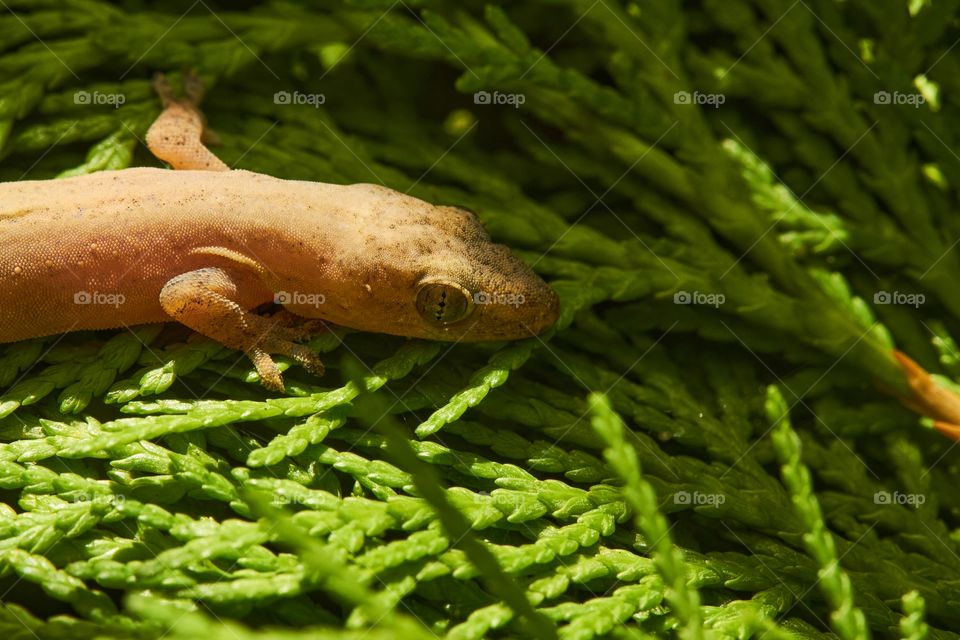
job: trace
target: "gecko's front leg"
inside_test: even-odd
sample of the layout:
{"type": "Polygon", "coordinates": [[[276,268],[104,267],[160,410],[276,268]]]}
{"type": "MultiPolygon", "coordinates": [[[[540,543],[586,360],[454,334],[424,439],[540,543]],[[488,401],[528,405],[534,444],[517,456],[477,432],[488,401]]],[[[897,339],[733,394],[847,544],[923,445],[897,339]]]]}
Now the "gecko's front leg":
{"type": "Polygon", "coordinates": [[[270,354],[283,354],[296,360],[310,372],[321,376],[324,372],[324,366],[317,355],[304,346],[293,342],[294,332],[268,319],[246,311],[237,301],[239,283],[245,275],[221,268],[204,268],[182,274],[171,279],[162,289],[159,299],[163,308],[172,318],[198,332],[228,347],[241,350],[251,359],[265,387],[273,391],[282,392],[284,388],[282,376],[270,354]]]}
{"type": "Polygon", "coordinates": [[[185,169],[219,171],[228,171],[231,169],[204,145],[205,121],[198,107],[202,96],[202,87],[199,80],[192,72],[185,76],[186,99],[176,99],[169,84],[163,75],[158,75],[154,81],[154,86],[164,105],[164,110],[147,132],[146,142],[152,153],[158,158],[168,163],[175,169],[185,169]]]}

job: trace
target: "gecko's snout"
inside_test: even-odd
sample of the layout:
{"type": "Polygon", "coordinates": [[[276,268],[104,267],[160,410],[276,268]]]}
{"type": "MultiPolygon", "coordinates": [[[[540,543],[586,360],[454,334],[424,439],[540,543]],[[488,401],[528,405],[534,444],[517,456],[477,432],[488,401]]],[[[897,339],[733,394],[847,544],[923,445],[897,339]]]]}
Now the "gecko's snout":
{"type": "Polygon", "coordinates": [[[529,267],[504,248],[495,252],[501,254],[498,268],[484,275],[481,269],[472,295],[473,311],[468,339],[476,340],[521,339],[542,333],[555,324],[559,316],[560,302],[556,292],[529,267]]]}
{"type": "Polygon", "coordinates": [[[560,299],[556,292],[548,285],[544,283],[546,290],[544,294],[545,299],[540,313],[536,314],[530,328],[531,332],[535,335],[542,333],[553,326],[558,321],[560,314],[560,299]]]}
{"type": "Polygon", "coordinates": [[[535,275],[537,281],[533,283],[527,294],[528,300],[524,299],[523,303],[524,309],[522,310],[518,307],[515,321],[523,329],[517,329],[526,336],[539,335],[554,325],[558,319],[560,310],[560,300],[555,291],[545,282],[535,275]]]}

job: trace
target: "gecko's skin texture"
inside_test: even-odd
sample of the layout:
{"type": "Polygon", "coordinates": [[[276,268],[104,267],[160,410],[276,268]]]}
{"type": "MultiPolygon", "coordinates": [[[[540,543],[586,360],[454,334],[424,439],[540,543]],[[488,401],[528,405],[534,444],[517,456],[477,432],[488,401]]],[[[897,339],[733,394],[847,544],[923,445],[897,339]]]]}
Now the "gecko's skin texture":
{"type": "Polygon", "coordinates": [[[174,320],[249,356],[268,389],[283,390],[282,378],[269,354],[286,354],[319,375],[324,369],[314,352],[294,342],[307,336],[310,323],[291,323],[291,316],[265,318],[249,311],[263,304],[277,301],[289,312],[305,319],[319,319],[359,330],[446,341],[511,340],[538,334],[556,322],[559,304],[555,292],[505,247],[493,244],[473,214],[453,207],[437,206],[377,185],[359,184],[346,186],[281,179],[227,167],[200,143],[203,125],[194,100],[173,101],[161,84],[166,109],[148,133],[147,142],[154,154],[179,170],[134,168],[50,181],[25,181],[0,184],[0,343],[84,329],[104,329],[174,320]]]}

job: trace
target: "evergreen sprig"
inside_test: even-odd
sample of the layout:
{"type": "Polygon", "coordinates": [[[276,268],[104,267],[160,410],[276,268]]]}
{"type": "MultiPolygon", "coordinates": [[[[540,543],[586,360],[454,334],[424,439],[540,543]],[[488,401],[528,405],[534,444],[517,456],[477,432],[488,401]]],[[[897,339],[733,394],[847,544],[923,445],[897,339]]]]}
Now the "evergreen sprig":
{"type": "Polygon", "coordinates": [[[679,3],[554,0],[550,3],[332,2],[167,5],[86,0],[7,0],[0,16],[0,180],[51,179],[156,163],[141,141],[160,108],[149,79],[161,70],[177,85],[184,67],[197,69],[207,89],[204,110],[228,165],[291,179],[379,183],[433,202],[475,210],[494,240],[507,245],[549,281],[563,301],[560,322],[544,336],[507,344],[451,345],[335,330],[308,341],[329,367],[321,379],[280,357],[287,394],[266,394],[245,357],[212,341],[159,325],[40,338],[0,347],[0,630],[13,637],[74,638],[538,637],[589,638],[717,637],[814,638],[885,636],[955,638],[958,627],[957,452],[882,391],[904,391],[892,348],[904,350],[949,387],[958,375],[958,186],[955,18],[960,2],[733,0],[679,3]],[[283,104],[282,93],[324,95],[322,104],[283,104]],[[363,365],[344,371],[345,355],[363,365]]]}

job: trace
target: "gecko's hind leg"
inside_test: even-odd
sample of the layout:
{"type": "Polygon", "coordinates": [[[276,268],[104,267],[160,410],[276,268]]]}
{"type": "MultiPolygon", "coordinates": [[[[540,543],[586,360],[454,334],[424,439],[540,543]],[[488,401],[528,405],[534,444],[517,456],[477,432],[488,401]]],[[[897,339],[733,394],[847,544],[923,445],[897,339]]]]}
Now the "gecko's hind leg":
{"type": "Polygon", "coordinates": [[[198,107],[203,91],[199,78],[194,73],[187,73],[184,78],[186,99],[175,99],[172,88],[163,74],[158,74],[154,80],[154,86],[164,106],[163,111],[147,132],[146,142],[152,153],[158,158],[168,163],[175,169],[185,169],[219,171],[227,171],[231,169],[205,146],[204,141],[210,141],[210,134],[205,134],[206,130],[204,119],[198,107]]]}
{"type": "Polygon", "coordinates": [[[242,350],[252,361],[264,386],[273,391],[283,392],[284,388],[283,380],[279,370],[269,354],[281,354],[291,357],[316,376],[324,374],[324,366],[318,356],[308,348],[292,341],[287,330],[278,326],[279,322],[248,312],[245,307],[256,301],[251,297],[244,306],[237,302],[239,291],[250,291],[256,287],[256,282],[245,278],[245,274],[221,268],[202,268],[173,277],[163,288],[160,295],[160,304],[169,316],[190,328],[231,348],[242,350]]]}

